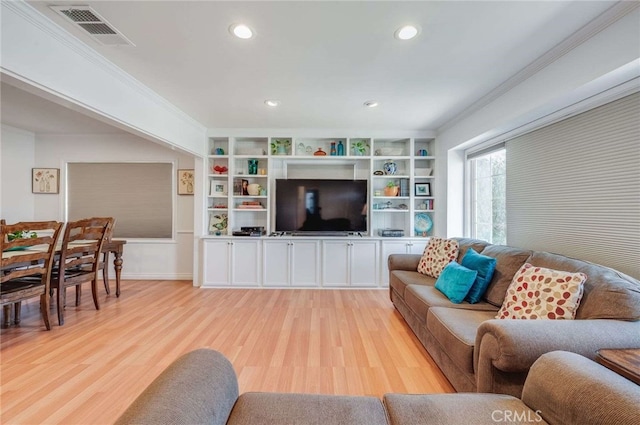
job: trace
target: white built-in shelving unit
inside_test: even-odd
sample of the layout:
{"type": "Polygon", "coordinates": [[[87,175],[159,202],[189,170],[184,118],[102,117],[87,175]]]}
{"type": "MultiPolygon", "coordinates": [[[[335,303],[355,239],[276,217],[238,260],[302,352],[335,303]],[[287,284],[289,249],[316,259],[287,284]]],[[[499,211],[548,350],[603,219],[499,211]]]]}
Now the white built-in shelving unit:
{"type": "Polygon", "coordinates": [[[276,135],[261,137],[209,137],[208,144],[206,180],[204,186],[206,193],[205,235],[203,235],[202,283],[204,287],[236,286],[247,287],[379,287],[388,285],[387,256],[394,253],[421,253],[433,231],[420,233],[415,227],[424,221],[424,214],[432,222],[434,209],[435,178],[433,174],[435,162],[433,138],[319,137],[291,137],[276,135]],[[355,179],[367,181],[367,233],[340,237],[308,237],[266,236],[275,231],[275,193],[276,179],[355,179]],[[266,233],[264,237],[233,237],[233,231],[243,227],[263,227],[266,233]],[[378,232],[384,229],[402,230],[404,237],[380,237],[378,232]],[[403,190],[396,196],[386,196],[384,189],[391,182],[403,190]],[[395,174],[384,174],[387,163],[395,163],[395,174]],[[249,161],[256,162],[255,169],[250,169],[249,161]],[[337,153],[331,156],[333,143],[337,153]],[[243,181],[249,190],[243,193],[243,181]],[[320,156],[313,154],[320,151],[327,154],[320,156]]]}

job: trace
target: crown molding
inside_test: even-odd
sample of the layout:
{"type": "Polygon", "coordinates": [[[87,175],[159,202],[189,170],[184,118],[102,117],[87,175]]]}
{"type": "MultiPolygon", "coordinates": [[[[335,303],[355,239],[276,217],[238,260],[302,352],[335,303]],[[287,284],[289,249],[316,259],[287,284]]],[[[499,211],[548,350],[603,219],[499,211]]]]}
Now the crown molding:
{"type": "Polygon", "coordinates": [[[551,49],[528,65],[472,104],[455,117],[438,128],[436,132],[441,133],[448,130],[457,124],[493,102],[565,55],[580,45],[640,7],[640,1],[619,1],[600,15],[563,40],[551,49]]]}
{"type": "Polygon", "coordinates": [[[48,36],[60,42],[87,61],[100,68],[116,79],[173,115],[196,130],[205,133],[206,127],[188,115],[183,111],[110,61],[44,15],[23,0],[14,0],[12,1],[2,1],[2,8],[6,8],[40,30],[48,36]]]}
{"type": "Polygon", "coordinates": [[[627,64],[573,91],[568,98],[564,98],[536,110],[505,128],[497,128],[478,136],[463,144],[461,148],[468,148],[469,154],[485,149],[498,143],[502,143],[555,123],[604,105],[630,95],[640,92],[640,58],[627,64]]]}

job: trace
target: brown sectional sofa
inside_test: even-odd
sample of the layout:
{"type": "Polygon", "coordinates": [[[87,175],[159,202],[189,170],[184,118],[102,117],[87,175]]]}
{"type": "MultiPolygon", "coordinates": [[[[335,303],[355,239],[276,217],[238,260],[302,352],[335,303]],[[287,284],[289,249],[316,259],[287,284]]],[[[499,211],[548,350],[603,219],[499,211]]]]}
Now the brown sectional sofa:
{"type": "Polygon", "coordinates": [[[495,273],[482,300],[475,304],[466,303],[454,304],[434,287],[436,279],[416,272],[421,255],[397,254],[389,256],[388,262],[390,274],[390,297],[396,308],[457,391],[464,392],[502,393],[520,397],[525,380],[532,365],[542,354],[557,350],[571,351],[593,359],[598,349],[640,347],[640,282],[609,268],[551,253],[525,250],[472,239],[456,238],[460,246],[459,263],[470,246],[480,254],[497,258],[495,273]],[[495,318],[513,276],[525,262],[538,266],[558,270],[587,273],[588,278],[584,284],[584,294],[574,320],[500,320],[495,318]]]}
{"type": "Polygon", "coordinates": [[[477,425],[502,423],[517,424],[554,424],[571,425],[598,424],[627,425],[636,424],[640,413],[640,386],[582,356],[566,352],[556,352],[545,354],[535,362],[527,379],[521,399],[506,395],[469,393],[461,394],[386,394],[382,401],[376,397],[270,393],[246,393],[239,395],[237,378],[230,362],[219,352],[208,349],[201,349],[185,354],[166,369],[129,407],[116,422],[117,425],[142,424],[160,425],[164,424],[259,425],[285,424],[306,425],[405,425],[426,424],[455,425],[472,423],[477,425]]]}

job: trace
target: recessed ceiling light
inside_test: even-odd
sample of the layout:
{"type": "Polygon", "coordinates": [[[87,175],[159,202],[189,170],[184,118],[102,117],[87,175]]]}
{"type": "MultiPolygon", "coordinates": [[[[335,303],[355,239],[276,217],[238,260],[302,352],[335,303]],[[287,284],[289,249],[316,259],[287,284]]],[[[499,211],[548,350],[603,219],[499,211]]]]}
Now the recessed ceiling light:
{"type": "Polygon", "coordinates": [[[253,35],[253,31],[247,26],[243,24],[234,24],[230,26],[229,31],[235,36],[242,39],[248,39],[252,37],[253,35]]]}
{"type": "Polygon", "coordinates": [[[275,107],[279,106],[280,102],[281,101],[275,100],[265,100],[265,104],[270,107],[275,107]]]}
{"type": "Polygon", "coordinates": [[[418,27],[412,25],[408,25],[400,28],[394,33],[394,35],[397,39],[402,40],[407,40],[411,39],[415,37],[419,34],[420,31],[418,27]]]}
{"type": "Polygon", "coordinates": [[[367,101],[363,104],[365,107],[372,108],[376,107],[380,104],[376,101],[370,100],[371,101],[367,101]]]}

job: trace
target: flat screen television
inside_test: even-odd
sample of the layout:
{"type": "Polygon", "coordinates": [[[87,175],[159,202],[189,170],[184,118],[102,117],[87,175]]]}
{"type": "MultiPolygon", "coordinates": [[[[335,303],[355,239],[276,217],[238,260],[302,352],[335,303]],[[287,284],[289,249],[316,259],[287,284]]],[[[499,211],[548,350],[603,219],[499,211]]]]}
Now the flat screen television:
{"type": "Polygon", "coordinates": [[[288,232],[300,234],[307,232],[323,232],[327,233],[344,232],[367,232],[367,226],[367,180],[296,179],[276,179],[275,231],[279,232],[288,232]]]}

